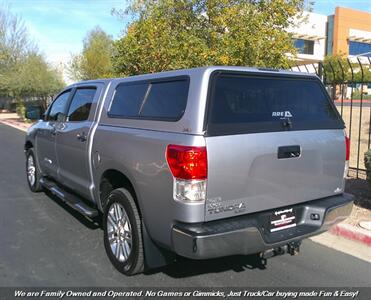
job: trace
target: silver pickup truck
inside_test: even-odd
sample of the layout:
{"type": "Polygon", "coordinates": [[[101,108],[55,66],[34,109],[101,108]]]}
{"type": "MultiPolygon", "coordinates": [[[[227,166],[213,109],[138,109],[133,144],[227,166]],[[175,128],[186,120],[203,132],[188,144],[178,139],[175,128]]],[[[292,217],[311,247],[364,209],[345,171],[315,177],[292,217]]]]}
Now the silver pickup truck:
{"type": "Polygon", "coordinates": [[[129,77],[81,82],[68,87],[57,96],[44,115],[27,133],[25,144],[27,179],[32,192],[48,190],[89,219],[100,219],[104,232],[104,243],[107,254],[113,265],[122,273],[130,275],[143,271],[144,267],[156,267],[172,262],[178,255],[193,259],[209,259],[223,256],[255,254],[265,263],[267,258],[284,253],[297,254],[301,239],[318,234],[346,218],[350,213],[354,197],[343,192],[349,156],[349,141],[345,134],[343,122],[320,80],[314,75],[275,70],[237,67],[205,67],[129,77]]]}

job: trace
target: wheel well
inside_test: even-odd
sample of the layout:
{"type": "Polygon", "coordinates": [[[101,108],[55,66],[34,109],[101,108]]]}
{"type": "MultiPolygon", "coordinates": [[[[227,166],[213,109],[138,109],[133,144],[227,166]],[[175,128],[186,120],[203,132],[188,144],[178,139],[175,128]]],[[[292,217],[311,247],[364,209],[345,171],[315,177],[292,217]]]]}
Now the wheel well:
{"type": "Polygon", "coordinates": [[[133,186],[128,177],[123,174],[122,172],[112,169],[110,170],[106,170],[103,174],[101,178],[99,190],[100,190],[100,199],[103,210],[104,208],[109,194],[112,190],[123,187],[127,189],[132,195],[136,204],[137,204],[138,210],[140,211],[135,191],[133,186]]]}
{"type": "Polygon", "coordinates": [[[29,141],[28,140],[25,144],[24,148],[26,151],[30,149],[31,148],[33,148],[33,144],[29,141]]]}

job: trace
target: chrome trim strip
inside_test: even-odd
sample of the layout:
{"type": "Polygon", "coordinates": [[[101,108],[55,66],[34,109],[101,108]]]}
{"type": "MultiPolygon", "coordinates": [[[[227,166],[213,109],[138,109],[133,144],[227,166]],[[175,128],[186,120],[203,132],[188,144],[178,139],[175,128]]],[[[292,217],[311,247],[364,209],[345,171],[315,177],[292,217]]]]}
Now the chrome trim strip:
{"type": "Polygon", "coordinates": [[[105,101],[106,101],[107,95],[112,81],[110,81],[107,86],[104,93],[102,100],[98,99],[98,104],[97,111],[98,109],[98,114],[93,122],[93,126],[89,137],[88,152],[89,171],[90,175],[90,184],[89,189],[92,201],[97,204],[98,208],[100,208],[101,209],[99,201],[96,201],[99,199],[95,199],[94,190],[95,190],[93,172],[93,167],[92,158],[93,160],[92,149],[93,141],[96,130],[100,121],[105,101]]]}

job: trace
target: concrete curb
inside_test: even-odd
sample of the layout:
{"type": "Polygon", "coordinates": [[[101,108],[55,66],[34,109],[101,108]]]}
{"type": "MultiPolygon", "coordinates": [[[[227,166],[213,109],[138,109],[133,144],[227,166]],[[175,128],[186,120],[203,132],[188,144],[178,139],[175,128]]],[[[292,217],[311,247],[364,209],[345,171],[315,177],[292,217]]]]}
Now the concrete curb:
{"type": "Polygon", "coordinates": [[[336,235],[352,240],[359,242],[368,246],[371,247],[371,231],[348,224],[344,223],[339,223],[331,228],[329,231],[331,234],[336,235]]]}
{"type": "MultiPolygon", "coordinates": [[[[339,100],[334,100],[334,103],[337,104],[341,104],[342,102],[345,103],[360,103],[361,101],[360,99],[346,100],[344,99],[343,101],[339,100]]],[[[371,103],[371,99],[364,99],[363,98],[362,103],[371,103]]]]}
{"type": "Polygon", "coordinates": [[[27,130],[31,125],[32,124],[28,125],[15,121],[11,120],[3,119],[4,120],[0,120],[0,123],[7,125],[22,131],[27,132],[27,130]]]}

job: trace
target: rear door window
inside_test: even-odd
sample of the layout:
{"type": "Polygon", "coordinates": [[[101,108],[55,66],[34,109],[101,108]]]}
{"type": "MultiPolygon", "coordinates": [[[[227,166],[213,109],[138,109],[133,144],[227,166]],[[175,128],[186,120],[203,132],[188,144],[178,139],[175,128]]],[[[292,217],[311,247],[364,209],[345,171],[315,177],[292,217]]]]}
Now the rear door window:
{"type": "Polygon", "coordinates": [[[73,97],[69,108],[68,115],[68,121],[84,121],[88,119],[89,117],[90,111],[94,98],[96,92],[96,88],[78,88],[75,93],[73,97]]]}
{"type": "Polygon", "coordinates": [[[124,83],[119,85],[116,89],[108,114],[111,117],[133,118],[140,119],[160,120],[169,121],[176,121],[180,119],[184,112],[186,107],[188,95],[189,83],[189,79],[168,79],[170,80],[151,81],[132,83],[124,83]]]}
{"type": "Polygon", "coordinates": [[[238,134],[245,133],[266,132],[290,130],[333,129],[345,128],[333,104],[319,81],[315,78],[279,76],[220,73],[213,78],[206,126],[208,135],[238,134]]]}

